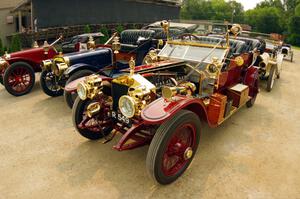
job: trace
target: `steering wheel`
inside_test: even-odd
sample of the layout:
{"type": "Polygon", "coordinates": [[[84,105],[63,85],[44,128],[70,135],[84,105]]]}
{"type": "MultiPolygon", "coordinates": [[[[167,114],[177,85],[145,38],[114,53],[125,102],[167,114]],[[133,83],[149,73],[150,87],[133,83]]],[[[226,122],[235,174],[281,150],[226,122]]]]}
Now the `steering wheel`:
{"type": "Polygon", "coordinates": [[[178,37],[182,40],[186,39],[185,38],[185,37],[189,37],[189,38],[191,41],[193,37],[195,39],[199,41],[200,41],[200,40],[197,35],[190,33],[185,33],[181,35],[178,37]]]}

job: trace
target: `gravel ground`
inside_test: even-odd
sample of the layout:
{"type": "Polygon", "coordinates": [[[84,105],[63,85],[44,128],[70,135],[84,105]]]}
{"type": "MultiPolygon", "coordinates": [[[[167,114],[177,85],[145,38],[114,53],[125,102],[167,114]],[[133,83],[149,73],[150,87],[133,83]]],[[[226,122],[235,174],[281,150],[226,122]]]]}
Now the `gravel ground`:
{"type": "Polygon", "coordinates": [[[134,150],[122,152],[114,151],[112,147],[118,139],[106,144],[88,141],[75,132],[71,119],[71,112],[64,102],[63,97],[51,98],[44,94],[37,83],[32,93],[26,96],[16,98],[9,95],[1,84],[0,89],[0,159],[0,198],[6,199],[15,198],[144,198],[236,198],[261,198],[265,199],[272,198],[285,199],[300,198],[300,100],[300,80],[300,51],[295,51],[295,63],[285,62],[280,81],[275,82],[274,89],[270,94],[264,90],[265,84],[261,83],[261,92],[257,99],[255,106],[251,109],[243,108],[218,128],[212,129],[203,124],[202,138],[199,149],[191,166],[179,180],[168,186],[161,186],[154,183],[146,174],[145,161],[148,147],[144,147],[134,150]]]}

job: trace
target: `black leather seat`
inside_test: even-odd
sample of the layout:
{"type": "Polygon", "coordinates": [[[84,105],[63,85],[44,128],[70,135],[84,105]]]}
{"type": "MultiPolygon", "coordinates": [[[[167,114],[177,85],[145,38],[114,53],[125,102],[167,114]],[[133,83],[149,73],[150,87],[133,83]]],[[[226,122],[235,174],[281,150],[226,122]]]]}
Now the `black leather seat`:
{"type": "MultiPolygon", "coordinates": [[[[151,28],[149,29],[155,31],[154,38],[155,39],[161,39],[165,40],[167,39],[167,35],[166,34],[162,28],[151,28]]],[[[172,39],[174,39],[183,34],[184,32],[183,30],[172,28],[174,29],[170,29],[169,32],[169,34],[172,39]]]]}
{"type": "Polygon", "coordinates": [[[126,52],[128,52],[138,48],[139,44],[138,43],[139,39],[142,38],[145,40],[152,39],[155,33],[153,30],[146,30],[132,29],[130,30],[124,30],[121,34],[120,43],[121,41],[121,51],[126,52]]]}
{"type": "MultiPolygon", "coordinates": [[[[228,55],[228,57],[231,57],[233,55],[238,55],[243,53],[246,52],[246,43],[243,41],[236,40],[230,39],[229,44],[230,42],[230,51],[228,55]]],[[[226,40],[222,38],[218,37],[206,36],[198,36],[198,41],[201,43],[215,45],[219,43],[221,40],[221,43],[220,44],[224,46],[226,45],[226,40]]]]}

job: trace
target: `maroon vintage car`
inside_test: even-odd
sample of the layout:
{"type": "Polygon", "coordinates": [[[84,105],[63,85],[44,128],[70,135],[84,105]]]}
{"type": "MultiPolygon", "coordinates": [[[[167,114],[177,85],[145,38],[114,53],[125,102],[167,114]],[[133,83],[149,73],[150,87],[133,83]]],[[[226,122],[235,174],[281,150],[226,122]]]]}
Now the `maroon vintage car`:
{"type": "MultiPolygon", "coordinates": [[[[73,125],[82,136],[92,140],[103,138],[107,141],[111,140],[117,132],[124,134],[119,142],[113,147],[117,150],[122,151],[150,144],[146,162],[149,174],[160,184],[167,184],[171,183],[181,176],[190,164],[198,148],[202,126],[200,121],[206,121],[210,127],[216,127],[220,125],[245,105],[252,107],[258,93],[258,68],[254,66],[253,54],[249,49],[250,44],[237,40],[230,40],[227,34],[226,39],[210,37],[201,37],[194,35],[186,35],[179,40],[169,40],[163,49],[157,55],[153,50],[146,58],[148,64],[135,67],[132,60],[129,73],[113,78],[109,78],[97,75],[93,75],[71,83],[70,87],[80,81],[77,87],[78,96],[73,107],[73,125]]],[[[238,32],[240,26],[235,26],[230,30],[234,33],[238,32]]]]}
{"type": "Polygon", "coordinates": [[[37,46],[30,49],[20,51],[8,54],[7,53],[2,57],[0,59],[0,81],[5,87],[7,91],[11,94],[15,96],[21,96],[26,94],[30,92],[34,86],[35,80],[35,72],[40,72],[41,70],[40,65],[42,61],[46,59],[50,59],[57,55],[58,53],[54,46],[57,42],[61,40],[61,37],[51,44],[49,45],[46,41],[42,47],[37,46]]]}

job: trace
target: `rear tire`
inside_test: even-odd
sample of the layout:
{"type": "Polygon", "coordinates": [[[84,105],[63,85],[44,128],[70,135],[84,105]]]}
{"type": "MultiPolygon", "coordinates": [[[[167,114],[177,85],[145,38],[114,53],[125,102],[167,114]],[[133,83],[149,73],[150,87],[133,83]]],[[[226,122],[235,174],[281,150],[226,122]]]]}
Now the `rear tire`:
{"type": "Polygon", "coordinates": [[[195,154],[197,150],[200,139],[200,133],[201,129],[199,117],[194,113],[190,111],[186,110],[181,110],[175,115],[170,119],[162,124],[157,130],[153,138],[148,151],[146,162],[147,170],[151,177],[156,181],[161,184],[169,184],[173,182],[184,173],[192,161],[195,154]],[[173,161],[177,158],[176,162],[173,161]]]}
{"type": "Polygon", "coordinates": [[[276,70],[277,66],[275,65],[273,65],[270,70],[269,76],[267,82],[267,86],[266,90],[269,92],[273,89],[274,83],[275,82],[276,70]]]}
{"type": "MultiPolygon", "coordinates": [[[[81,70],[76,72],[70,76],[66,83],[66,85],[71,82],[82,77],[92,75],[90,74],[94,74],[94,72],[90,70],[81,70]]],[[[77,92],[72,92],[74,93],[64,91],[64,98],[68,106],[68,107],[72,109],[74,103],[77,97],[77,92]]]]}
{"type": "Polygon", "coordinates": [[[32,67],[28,63],[24,62],[15,62],[9,67],[5,70],[3,79],[3,83],[6,89],[11,95],[16,96],[22,96],[28,94],[32,89],[34,85],[35,81],[35,72],[32,67]]]}

